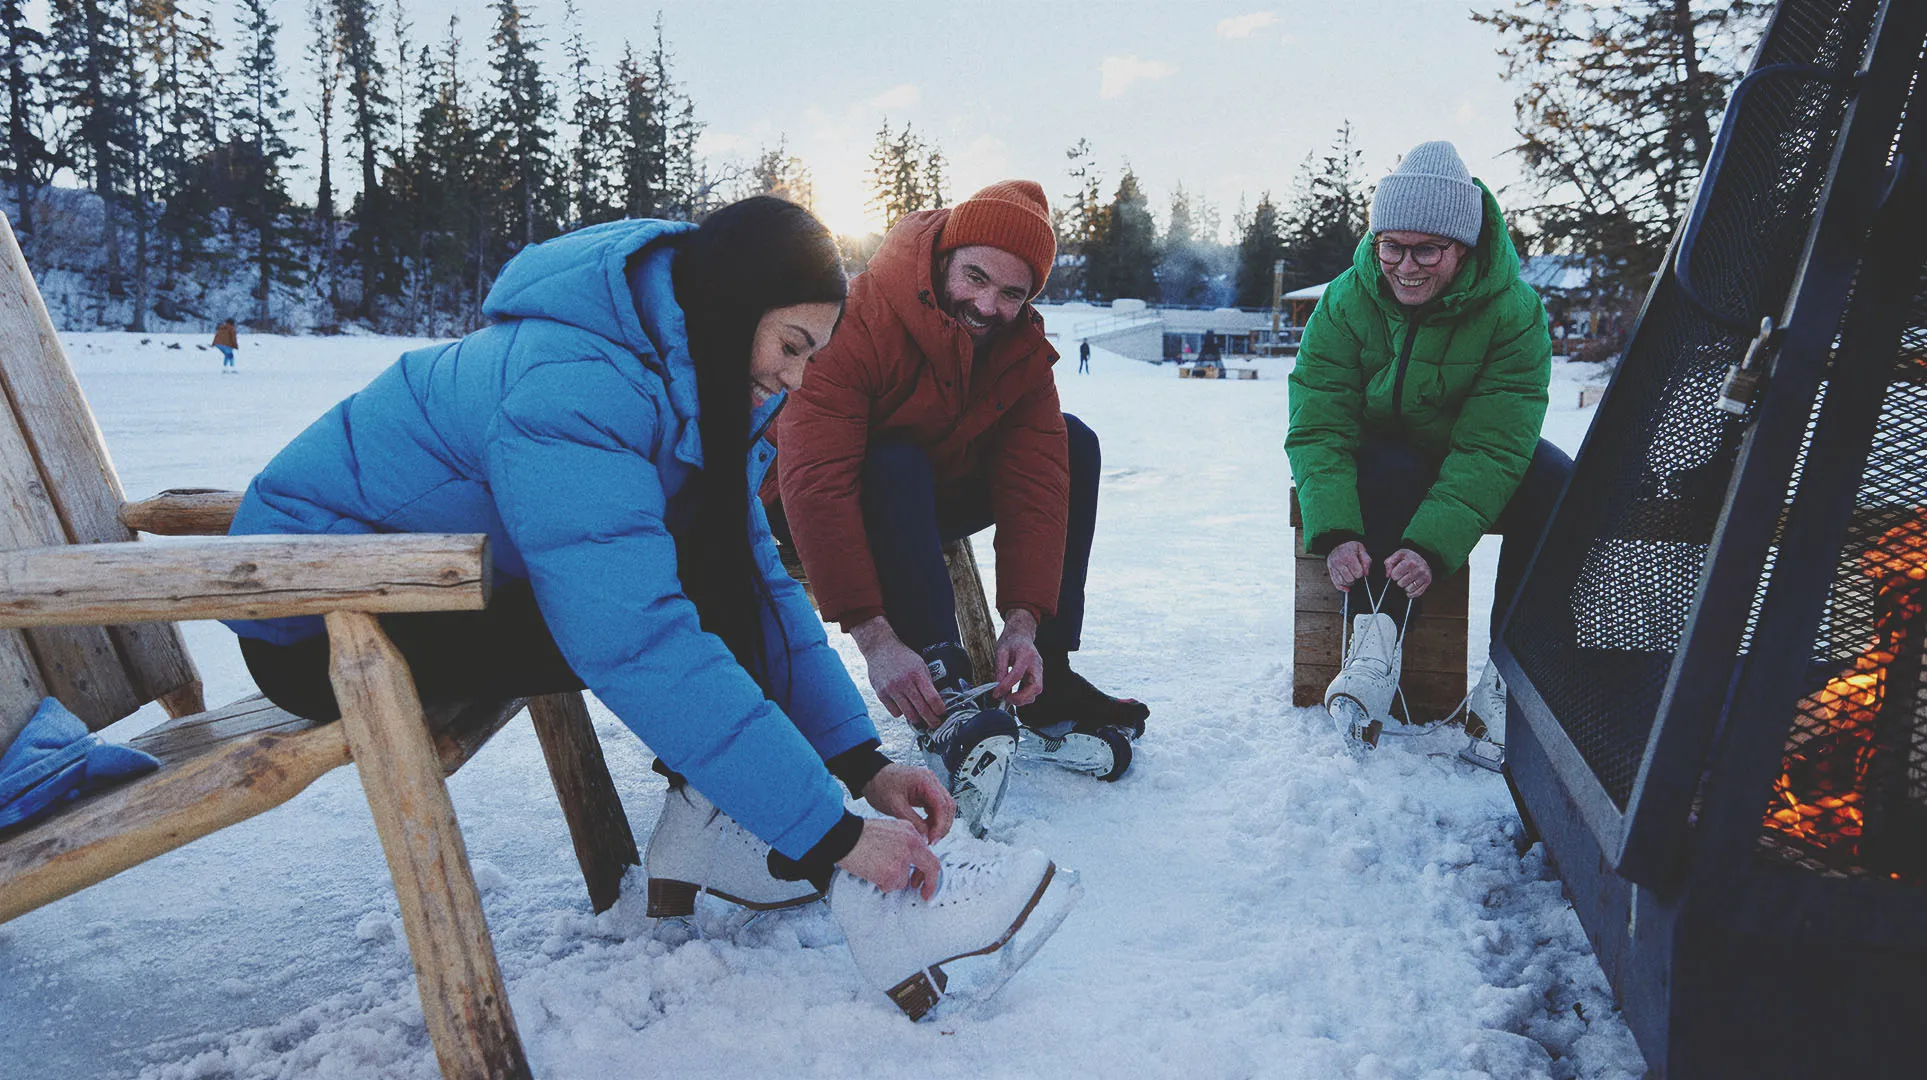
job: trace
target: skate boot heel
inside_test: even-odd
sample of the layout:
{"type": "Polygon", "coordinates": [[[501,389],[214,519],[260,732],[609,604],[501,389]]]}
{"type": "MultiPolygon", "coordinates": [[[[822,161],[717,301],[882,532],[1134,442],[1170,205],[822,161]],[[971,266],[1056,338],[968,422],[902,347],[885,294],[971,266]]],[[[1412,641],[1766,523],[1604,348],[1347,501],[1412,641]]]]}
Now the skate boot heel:
{"type": "Polygon", "coordinates": [[[700,890],[698,886],[691,883],[666,879],[648,878],[646,917],[656,919],[689,917],[693,915],[696,897],[700,890]]]}

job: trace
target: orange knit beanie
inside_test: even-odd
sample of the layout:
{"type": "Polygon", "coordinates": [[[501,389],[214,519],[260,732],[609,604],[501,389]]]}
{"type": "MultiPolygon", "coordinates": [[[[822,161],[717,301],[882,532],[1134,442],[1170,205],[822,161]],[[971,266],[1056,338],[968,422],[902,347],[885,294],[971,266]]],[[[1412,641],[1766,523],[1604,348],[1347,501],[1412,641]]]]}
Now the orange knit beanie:
{"type": "Polygon", "coordinates": [[[945,223],[936,248],[938,254],[971,245],[985,245],[1007,251],[1023,260],[1033,272],[1032,297],[1041,292],[1055,259],[1055,240],[1046,197],[1039,183],[1023,180],[1011,180],[990,184],[954,207],[945,223]]]}

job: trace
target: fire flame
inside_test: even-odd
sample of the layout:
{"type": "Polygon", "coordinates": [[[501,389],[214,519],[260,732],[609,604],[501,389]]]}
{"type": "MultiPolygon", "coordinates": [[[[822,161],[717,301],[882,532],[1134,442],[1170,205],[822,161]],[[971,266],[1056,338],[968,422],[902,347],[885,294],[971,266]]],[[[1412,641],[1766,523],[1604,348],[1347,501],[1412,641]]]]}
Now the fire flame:
{"type": "Polygon", "coordinates": [[[1927,510],[1882,534],[1861,558],[1861,574],[1880,583],[1875,602],[1873,641],[1854,659],[1853,666],[1798,703],[1799,713],[1808,720],[1806,736],[1787,753],[1764,824],[1803,844],[1858,857],[1866,822],[1864,804],[1869,772],[1881,752],[1875,741],[1876,724],[1887,690],[1887,673],[1911,634],[1918,631],[1927,579],[1927,510]]]}

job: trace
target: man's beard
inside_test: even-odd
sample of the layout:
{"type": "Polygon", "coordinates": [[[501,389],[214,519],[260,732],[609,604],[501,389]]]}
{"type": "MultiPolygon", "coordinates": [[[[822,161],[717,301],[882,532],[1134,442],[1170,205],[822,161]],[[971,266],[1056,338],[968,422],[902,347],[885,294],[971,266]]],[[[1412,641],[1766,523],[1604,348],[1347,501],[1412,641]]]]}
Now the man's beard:
{"type": "Polygon", "coordinates": [[[942,306],[944,311],[954,319],[978,340],[988,340],[998,334],[1011,321],[994,315],[984,320],[984,327],[979,331],[974,331],[972,319],[982,318],[966,305],[945,299],[942,306]]]}

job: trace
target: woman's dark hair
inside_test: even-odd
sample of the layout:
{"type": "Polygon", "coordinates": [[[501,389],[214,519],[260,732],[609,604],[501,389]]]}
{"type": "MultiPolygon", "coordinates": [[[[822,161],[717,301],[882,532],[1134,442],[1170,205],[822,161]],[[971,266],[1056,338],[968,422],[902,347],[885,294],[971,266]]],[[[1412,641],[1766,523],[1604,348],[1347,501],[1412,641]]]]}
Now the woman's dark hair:
{"type": "Polygon", "coordinates": [[[838,247],[828,230],[804,208],[774,197],[756,196],[725,206],[707,217],[696,231],[678,235],[672,271],[675,296],[684,313],[690,351],[696,372],[704,466],[691,482],[692,520],[677,542],[679,573],[684,590],[697,607],[703,629],[720,636],[740,663],[769,692],[762,614],[770,600],[750,544],[747,462],[750,445],[751,344],[760,318],[769,310],[802,303],[843,303],[848,289],[838,247]]]}

